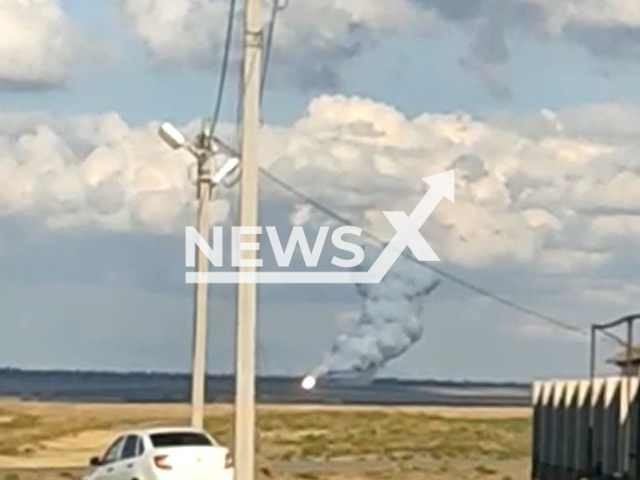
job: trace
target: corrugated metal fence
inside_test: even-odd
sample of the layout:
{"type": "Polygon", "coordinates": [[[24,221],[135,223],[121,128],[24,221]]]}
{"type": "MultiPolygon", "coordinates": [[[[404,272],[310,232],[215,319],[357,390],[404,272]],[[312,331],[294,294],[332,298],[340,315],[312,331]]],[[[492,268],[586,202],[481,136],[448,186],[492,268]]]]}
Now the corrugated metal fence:
{"type": "Polygon", "coordinates": [[[623,377],[610,377],[583,381],[551,381],[535,382],[533,388],[533,419],[532,478],[539,480],[570,480],[620,474],[631,480],[640,480],[640,464],[637,457],[640,436],[639,411],[640,406],[639,383],[637,378],[623,377]]]}

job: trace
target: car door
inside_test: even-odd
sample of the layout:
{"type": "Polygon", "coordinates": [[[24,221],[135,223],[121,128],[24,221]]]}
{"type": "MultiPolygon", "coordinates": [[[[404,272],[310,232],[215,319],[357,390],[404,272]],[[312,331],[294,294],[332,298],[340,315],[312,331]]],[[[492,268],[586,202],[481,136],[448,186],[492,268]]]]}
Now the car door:
{"type": "Polygon", "coordinates": [[[101,460],[101,463],[97,470],[92,477],[95,480],[115,480],[116,466],[118,462],[123,445],[126,437],[123,436],[116,439],[109,447],[106,451],[101,460]]]}
{"type": "Polygon", "coordinates": [[[128,435],[125,439],[121,451],[120,449],[119,461],[114,466],[115,477],[110,480],[130,480],[137,477],[139,474],[140,467],[138,464],[140,457],[140,451],[139,447],[140,443],[140,438],[136,435],[128,435]]]}

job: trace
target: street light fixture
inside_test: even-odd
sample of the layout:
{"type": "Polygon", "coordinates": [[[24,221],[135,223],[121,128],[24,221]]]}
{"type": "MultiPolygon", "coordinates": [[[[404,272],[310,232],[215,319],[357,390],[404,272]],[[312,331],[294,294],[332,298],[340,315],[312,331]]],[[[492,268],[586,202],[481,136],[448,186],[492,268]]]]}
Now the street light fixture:
{"type": "MultiPolygon", "coordinates": [[[[210,135],[205,127],[198,137],[197,144],[188,143],[184,134],[169,122],[163,122],[158,129],[158,134],[164,142],[174,150],[185,148],[193,154],[200,163],[206,159],[200,158],[205,155],[210,157],[223,151],[231,157],[216,173],[211,179],[213,186],[219,184],[223,179],[236,170],[240,163],[237,152],[216,137],[210,135]]],[[[207,162],[210,159],[206,158],[207,162]]]]}
{"type": "Polygon", "coordinates": [[[211,179],[213,186],[218,185],[221,181],[235,170],[239,166],[240,162],[239,158],[233,157],[226,162],[211,179]]]}
{"type": "Polygon", "coordinates": [[[186,139],[184,135],[174,126],[167,122],[165,122],[160,125],[159,131],[159,135],[171,148],[175,149],[179,149],[183,147],[186,143],[186,139]]]}
{"type": "MultiPolygon", "coordinates": [[[[205,239],[209,239],[209,207],[212,188],[216,186],[227,176],[237,169],[240,163],[237,157],[230,158],[212,177],[210,165],[212,157],[224,150],[228,153],[232,150],[210,134],[205,125],[193,144],[187,141],[186,137],[172,124],[165,122],[160,125],[158,133],[162,140],[174,150],[185,148],[197,159],[197,194],[198,202],[197,225],[198,233],[205,239]]],[[[195,298],[193,340],[191,411],[191,425],[196,428],[203,428],[204,418],[207,341],[208,293],[208,282],[198,282],[195,286],[195,298]]],[[[197,254],[196,268],[198,273],[205,273],[208,269],[207,259],[202,249],[198,249],[197,254]]]]}

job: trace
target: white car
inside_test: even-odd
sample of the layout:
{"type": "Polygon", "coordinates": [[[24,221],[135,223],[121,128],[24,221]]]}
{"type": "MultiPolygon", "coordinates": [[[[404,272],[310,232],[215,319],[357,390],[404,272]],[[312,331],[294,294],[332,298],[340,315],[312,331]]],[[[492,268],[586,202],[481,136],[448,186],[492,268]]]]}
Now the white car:
{"type": "Polygon", "coordinates": [[[204,431],[191,428],[158,428],[124,433],[111,444],[102,457],[93,457],[90,463],[93,468],[84,478],[84,480],[233,480],[234,475],[232,458],[228,449],[218,445],[214,439],[204,431]]]}

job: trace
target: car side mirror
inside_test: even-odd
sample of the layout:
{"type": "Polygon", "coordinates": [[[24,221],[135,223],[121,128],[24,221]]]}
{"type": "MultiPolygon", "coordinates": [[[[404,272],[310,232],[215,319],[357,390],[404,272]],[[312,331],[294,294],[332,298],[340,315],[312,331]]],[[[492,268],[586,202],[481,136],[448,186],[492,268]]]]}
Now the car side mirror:
{"type": "Polygon", "coordinates": [[[90,460],[90,466],[92,466],[96,467],[101,465],[102,463],[100,458],[98,457],[92,457],[90,460]]]}

